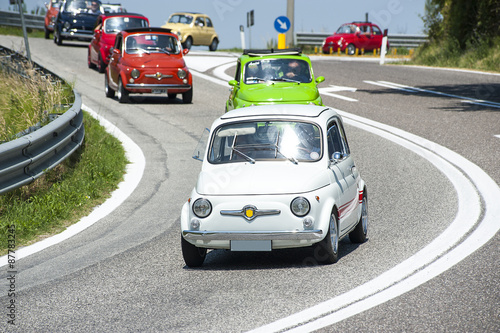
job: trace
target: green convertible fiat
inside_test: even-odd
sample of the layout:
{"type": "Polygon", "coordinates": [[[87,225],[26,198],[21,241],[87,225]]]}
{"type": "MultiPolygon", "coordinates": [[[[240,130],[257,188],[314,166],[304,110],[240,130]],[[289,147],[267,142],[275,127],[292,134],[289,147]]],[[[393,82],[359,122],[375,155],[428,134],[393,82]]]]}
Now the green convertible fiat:
{"type": "Polygon", "coordinates": [[[325,80],[324,76],[315,77],[312,68],[310,58],[303,54],[300,49],[296,49],[268,50],[245,50],[238,60],[234,80],[228,81],[231,87],[229,99],[226,103],[226,111],[238,108],[254,105],[281,104],[301,104],[324,105],[318,91],[317,85],[325,80]]]}

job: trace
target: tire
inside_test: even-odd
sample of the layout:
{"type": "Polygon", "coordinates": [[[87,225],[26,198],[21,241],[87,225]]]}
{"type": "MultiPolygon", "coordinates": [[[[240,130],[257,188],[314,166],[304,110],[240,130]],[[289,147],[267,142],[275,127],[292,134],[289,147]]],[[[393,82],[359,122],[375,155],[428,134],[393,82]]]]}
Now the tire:
{"type": "Polygon", "coordinates": [[[192,88],[188,91],[182,94],[182,97],[183,103],[188,104],[192,103],[193,91],[193,87],[190,87],[192,88]]]}
{"type": "Polygon", "coordinates": [[[183,257],[185,262],[187,266],[192,267],[200,267],[203,263],[206,257],[207,249],[205,248],[200,248],[193,245],[184,239],[181,234],[181,245],[183,257]]]}
{"type": "Polygon", "coordinates": [[[168,93],[168,99],[172,100],[176,99],[177,94],[173,93],[168,93]]]}
{"type": "Polygon", "coordinates": [[[96,67],[95,64],[94,65],[91,61],[90,51],[89,49],[88,56],[88,68],[92,69],[96,67]]]}
{"type": "Polygon", "coordinates": [[[98,64],[97,68],[99,73],[104,73],[105,71],[106,65],[102,59],[101,55],[99,52],[98,60],[98,64]]]}
{"type": "Polygon", "coordinates": [[[192,46],[192,39],[191,37],[187,37],[186,41],[183,44],[183,48],[190,50],[192,46]]]}
{"type": "Polygon", "coordinates": [[[60,33],[58,31],[54,31],[54,42],[59,46],[63,45],[62,44],[62,38],[60,37],[60,33]]]}
{"type": "Polygon", "coordinates": [[[214,38],[210,45],[209,46],[209,50],[212,51],[216,51],[216,50],[218,46],[218,42],[217,38],[214,38]]]}
{"type": "Polygon", "coordinates": [[[354,243],[362,243],[366,241],[368,222],[368,216],[367,197],[365,189],[364,194],[362,201],[361,214],[360,219],[358,223],[353,231],[349,233],[349,239],[354,243]]]}
{"type": "Polygon", "coordinates": [[[50,39],[50,31],[45,27],[44,31],[45,29],[45,39],[50,39]]]}
{"type": "Polygon", "coordinates": [[[347,47],[348,53],[347,51],[348,55],[354,55],[356,50],[356,46],[355,48],[354,44],[349,44],[347,47]]]}
{"type": "Polygon", "coordinates": [[[108,75],[109,74],[105,73],[105,93],[106,97],[111,98],[113,98],[115,95],[115,91],[109,87],[108,75]]]}
{"type": "Polygon", "coordinates": [[[119,103],[127,103],[129,100],[129,94],[128,92],[123,86],[121,78],[119,78],[117,96],[119,103]]]}
{"type": "Polygon", "coordinates": [[[315,245],[315,251],[314,249],[315,258],[319,264],[332,264],[338,261],[339,235],[337,214],[335,210],[333,210],[330,216],[329,229],[325,238],[315,245]]]}

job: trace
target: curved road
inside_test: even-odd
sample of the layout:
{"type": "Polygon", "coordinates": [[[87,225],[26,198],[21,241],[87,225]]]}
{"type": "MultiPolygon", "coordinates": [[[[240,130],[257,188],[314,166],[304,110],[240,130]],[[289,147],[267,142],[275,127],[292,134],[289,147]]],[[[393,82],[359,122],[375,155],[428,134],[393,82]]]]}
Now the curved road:
{"type": "MultiPolygon", "coordinates": [[[[339,263],[329,266],[315,266],[311,251],[302,249],[275,251],[271,253],[238,253],[211,251],[202,269],[186,269],[180,250],[179,218],[181,207],[194,185],[201,165],[190,157],[202,130],[223,113],[229,87],[222,82],[234,72],[234,55],[192,52],[187,57],[188,65],[195,71],[193,104],[187,105],[161,97],[138,97],[125,105],[104,97],[103,75],[86,67],[86,47],[79,43],[57,46],[50,40],[30,39],[32,59],[76,85],[85,105],[116,126],[141,148],[146,161],[143,175],[133,193],[114,211],[74,237],[19,260],[16,278],[16,327],[7,324],[6,315],[0,327],[22,331],[98,331],[235,332],[254,330],[259,331],[318,331],[398,332],[459,331],[492,332],[500,330],[500,253],[498,229],[500,214],[494,203],[499,198],[500,168],[500,75],[399,66],[380,66],[376,63],[361,61],[340,61],[325,57],[312,57],[315,74],[327,77],[321,85],[325,104],[340,109],[347,122],[347,135],[356,161],[369,189],[369,241],[359,246],[342,240],[339,263]]],[[[0,36],[0,44],[17,50],[21,42],[20,38],[0,36]]],[[[5,314],[9,299],[4,291],[0,297],[5,314]]],[[[6,290],[8,274],[4,265],[0,274],[6,290]]]]}

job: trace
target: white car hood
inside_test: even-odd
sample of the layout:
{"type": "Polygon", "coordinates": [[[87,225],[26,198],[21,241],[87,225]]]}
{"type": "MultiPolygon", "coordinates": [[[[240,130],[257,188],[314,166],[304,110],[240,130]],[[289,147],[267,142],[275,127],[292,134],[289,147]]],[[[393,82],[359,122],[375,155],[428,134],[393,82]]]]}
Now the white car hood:
{"type": "Polygon", "coordinates": [[[322,163],[318,162],[299,162],[297,165],[290,162],[260,162],[258,160],[255,164],[245,163],[239,163],[215,165],[211,165],[200,172],[195,190],[202,195],[249,195],[272,194],[289,194],[309,192],[330,184],[330,181],[327,167],[321,168],[322,163]]]}

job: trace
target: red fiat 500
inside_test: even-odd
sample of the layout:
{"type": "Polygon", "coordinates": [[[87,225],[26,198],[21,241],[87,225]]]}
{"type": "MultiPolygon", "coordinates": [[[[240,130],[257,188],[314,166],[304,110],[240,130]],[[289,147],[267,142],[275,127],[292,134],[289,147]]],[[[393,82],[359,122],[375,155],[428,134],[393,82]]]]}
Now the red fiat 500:
{"type": "Polygon", "coordinates": [[[186,65],[183,56],[190,51],[182,48],[176,34],[170,33],[171,29],[153,28],[137,28],[123,31],[117,34],[109,63],[106,68],[105,83],[105,92],[107,97],[114,97],[116,91],[119,103],[127,102],[131,93],[167,94],[170,99],[175,99],[177,94],[182,94],[183,103],[191,103],[193,91],[192,76],[186,65]]]}
{"type": "Polygon", "coordinates": [[[98,17],[94,30],[94,35],[89,45],[88,54],[88,64],[89,68],[97,68],[100,73],[104,73],[106,67],[109,61],[110,51],[114,44],[117,33],[123,30],[134,28],[140,28],[149,27],[149,20],[141,14],[125,13],[120,13],[116,14],[103,14],[98,17]]]}
{"type": "MultiPolygon", "coordinates": [[[[350,55],[354,55],[356,49],[360,50],[363,49],[367,51],[381,48],[383,34],[380,28],[375,24],[368,22],[351,22],[353,23],[342,24],[332,36],[327,37],[323,43],[322,50],[325,54],[330,53],[330,49],[336,53],[340,47],[341,52],[346,52],[350,55]]],[[[387,43],[387,48],[389,47],[389,43],[387,43]]]]}
{"type": "Polygon", "coordinates": [[[51,0],[51,1],[45,4],[47,11],[45,16],[44,23],[45,39],[49,39],[50,38],[50,34],[54,32],[54,26],[61,2],[60,0],[51,0]]]}

